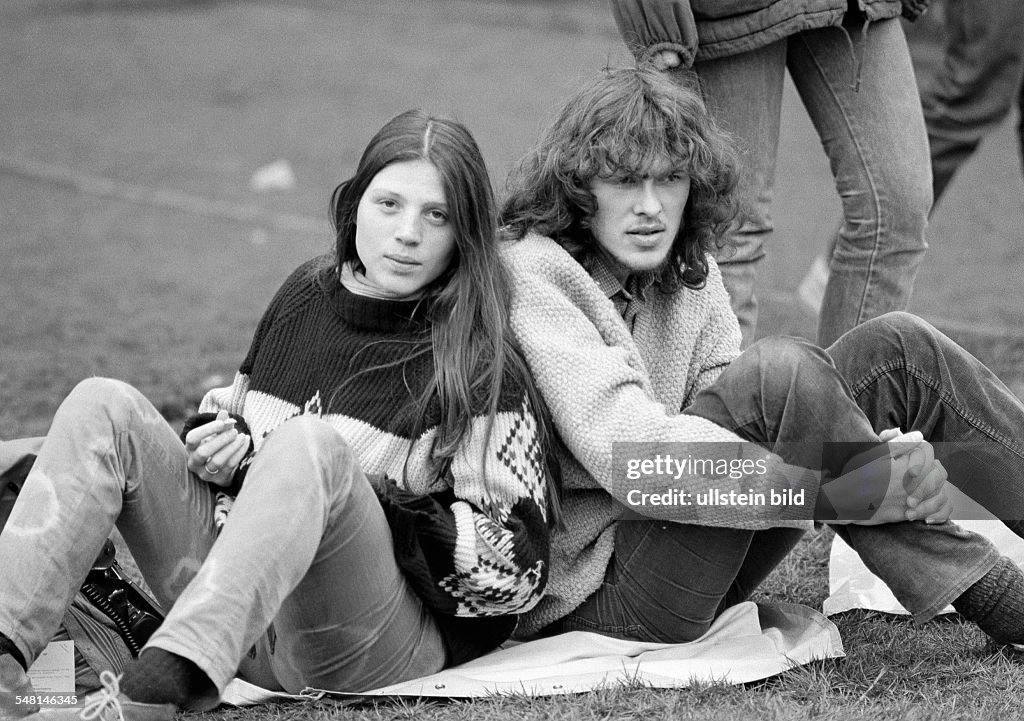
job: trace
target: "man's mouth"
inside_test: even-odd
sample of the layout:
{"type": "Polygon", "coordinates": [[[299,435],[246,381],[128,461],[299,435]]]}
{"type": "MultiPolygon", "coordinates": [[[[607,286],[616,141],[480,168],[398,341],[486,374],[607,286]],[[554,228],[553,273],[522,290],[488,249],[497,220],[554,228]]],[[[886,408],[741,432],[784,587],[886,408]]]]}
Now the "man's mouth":
{"type": "Polygon", "coordinates": [[[664,226],[659,225],[655,226],[642,226],[633,228],[628,231],[628,234],[640,236],[649,236],[664,232],[664,226]]]}

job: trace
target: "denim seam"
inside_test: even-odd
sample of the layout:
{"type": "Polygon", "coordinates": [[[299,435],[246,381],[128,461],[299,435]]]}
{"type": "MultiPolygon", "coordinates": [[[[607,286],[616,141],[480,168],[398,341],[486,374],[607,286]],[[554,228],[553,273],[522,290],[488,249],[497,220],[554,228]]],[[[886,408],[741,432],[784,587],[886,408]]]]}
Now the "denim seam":
{"type": "Polygon", "coordinates": [[[651,636],[647,629],[641,624],[619,625],[612,625],[600,623],[575,614],[570,614],[565,617],[565,622],[569,622],[576,625],[585,627],[591,631],[596,633],[609,634],[617,634],[634,638],[646,638],[650,640],[651,636]]]}
{"type": "Polygon", "coordinates": [[[932,380],[931,376],[918,367],[900,360],[890,360],[874,367],[870,373],[861,378],[857,385],[851,387],[855,400],[864,393],[870,385],[876,384],[882,376],[891,374],[896,371],[904,371],[935,392],[946,406],[978,431],[988,436],[994,441],[999,443],[1019,456],[1024,457],[1024,452],[1014,444],[1012,440],[966,411],[958,404],[954,402],[954,398],[939,385],[932,380]]]}
{"type": "MultiPolygon", "coordinates": [[[[802,40],[798,34],[795,39],[801,42],[805,51],[824,82],[827,91],[838,109],[841,117],[864,173],[871,196],[871,201],[875,214],[876,221],[872,239],[872,248],[867,266],[866,281],[861,295],[854,326],[863,322],[870,289],[874,275],[874,270],[882,238],[886,235],[883,231],[885,218],[883,214],[876,181],[867,160],[860,140],[851,123],[849,116],[833,86],[833,82],[825,71],[817,56],[808,43],[802,40]]],[[[842,225],[836,233],[837,237],[842,232],[842,225]]]]}

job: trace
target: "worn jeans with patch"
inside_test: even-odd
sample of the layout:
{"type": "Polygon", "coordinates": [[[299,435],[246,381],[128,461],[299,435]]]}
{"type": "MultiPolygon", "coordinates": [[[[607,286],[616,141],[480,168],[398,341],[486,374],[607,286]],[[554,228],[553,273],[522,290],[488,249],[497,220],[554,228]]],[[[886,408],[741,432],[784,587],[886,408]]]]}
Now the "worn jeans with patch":
{"type": "MultiPolygon", "coordinates": [[[[926,439],[936,442],[936,455],[950,473],[950,481],[994,512],[1020,535],[1024,532],[1024,405],[979,361],[922,320],[906,313],[890,313],[856,327],[825,351],[799,339],[775,338],[760,341],[738,357],[713,385],[699,394],[685,412],[705,417],[786,457],[788,444],[808,441],[871,442],[882,429],[920,430],[926,439]],[[973,449],[968,458],[955,455],[957,445],[973,449]]],[[[725,608],[746,599],[799,539],[802,531],[785,528],[751,531],[649,521],[622,521],[617,526],[614,553],[603,585],[560,623],[561,630],[584,630],[654,642],[683,642],[700,637],[725,608]]],[[[919,622],[931,618],[991,569],[1000,555],[989,541],[952,523],[901,522],[875,526],[837,525],[836,529],[919,622]]]]}
{"type": "Polygon", "coordinates": [[[115,523],[155,596],[169,614],[147,645],[176,653],[196,663],[221,692],[235,674],[265,687],[296,692],[307,686],[358,692],[435,672],[445,664],[444,642],[428,610],[408,585],[394,559],[390,530],[374,491],[341,436],[325,422],[306,416],[287,421],[265,440],[219,537],[214,526],[214,489],[187,470],[184,445],[154,407],[134,388],[118,381],[96,378],[81,382],[62,403],[0,538],[0,631],[12,639],[30,664],[47,644],[115,523]]]}
{"type": "Polygon", "coordinates": [[[928,144],[913,67],[899,18],[872,23],[866,30],[859,23],[804,31],[746,53],[696,63],[693,67],[712,115],[738,140],[742,172],[740,184],[741,223],[729,237],[733,250],[725,249],[719,258],[723,280],[740,323],[745,346],[754,339],[757,314],[755,279],[774,228],[771,216],[785,74],[788,70],[827,156],[842,205],[842,219],[834,238],[827,244],[822,238],[807,248],[808,262],[825,246],[834,245],[818,330],[818,343],[825,348],[846,331],[864,320],[907,307],[916,273],[926,249],[925,229],[932,200],[928,144]]]}

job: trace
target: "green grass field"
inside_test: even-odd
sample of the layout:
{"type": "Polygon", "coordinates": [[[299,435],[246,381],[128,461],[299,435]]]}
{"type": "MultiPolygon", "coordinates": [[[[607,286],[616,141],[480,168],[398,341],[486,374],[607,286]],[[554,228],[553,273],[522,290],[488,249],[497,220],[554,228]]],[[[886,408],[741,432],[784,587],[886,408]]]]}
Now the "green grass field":
{"type": "MultiPolygon", "coordinates": [[[[185,417],[209,385],[228,381],[244,355],[259,314],[287,273],[304,259],[331,247],[325,209],[331,189],[350,171],[370,134],[391,115],[414,105],[465,120],[478,137],[497,185],[574,83],[602,66],[627,62],[604,0],[400,2],[396,0],[213,2],[174,0],[8,0],[0,9],[0,323],[0,439],[44,433],[56,405],[77,381],[92,374],[122,378],[140,387],[173,421],[185,417]],[[258,167],[278,159],[288,159],[298,180],[292,189],[263,193],[250,190],[249,178],[258,167]]],[[[980,633],[953,620],[921,626],[869,613],[850,613],[838,619],[849,656],[808,666],[748,687],[710,686],[680,692],[620,687],[574,697],[441,703],[387,703],[354,709],[329,705],[278,705],[216,714],[251,721],[288,717],[400,719],[691,718],[695,719],[1020,718],[1024,685],[1021,662],[988,645],[980,633]]],[[[1019,301],[1024,248],[1019,235],[1024,199],[1013,139],[1004,127],[987,143],[933,219],[928,253],[911,308],[932,319],[986,360],[1017,391],[1024,387],[1024,308],[1019,301]]],[[[765,306],[761,332],[813,333],[813,321],[791,298],[810,260],[824,245],[838,212],[825,159],[792,91],[786,102],[775,215],[778,229],[761,282],[765,306]]],[[[767,583],[760,598],[798,601],[819,608],[827,593],[827,535],[811,536],[767,583]]],[[[923,68],[935,59],[931,35],[921,30],[914,47],[923,68]]]]}

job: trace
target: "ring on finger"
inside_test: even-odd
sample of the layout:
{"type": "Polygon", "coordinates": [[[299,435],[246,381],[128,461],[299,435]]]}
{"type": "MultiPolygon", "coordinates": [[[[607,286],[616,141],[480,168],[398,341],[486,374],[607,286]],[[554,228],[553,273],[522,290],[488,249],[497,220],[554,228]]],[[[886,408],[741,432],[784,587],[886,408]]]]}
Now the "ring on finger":
{"type": "Polygon", "coordinates": [[[215,467],[211,467],[210,462],[208,461],[203,465],[204,470],[211,475],[216,475],[223,469],[215,467]]]}

